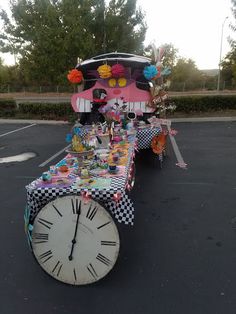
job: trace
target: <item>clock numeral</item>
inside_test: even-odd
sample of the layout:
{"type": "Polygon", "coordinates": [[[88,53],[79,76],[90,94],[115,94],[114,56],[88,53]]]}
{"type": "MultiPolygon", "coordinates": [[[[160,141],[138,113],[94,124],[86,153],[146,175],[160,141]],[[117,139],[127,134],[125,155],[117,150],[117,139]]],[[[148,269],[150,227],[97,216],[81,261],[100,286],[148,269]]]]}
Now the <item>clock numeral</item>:
{"type": "Polygon", "coordinates": [[[54,205],[52,205],[53,207],[56,211],[61,218],[63,216],[56,206],[54,205]]]}
{"type": "Polygon", "coordinates": [[[74,268],[73,271],[75,281],[77,281],[77,279],[76,270],[74,268]]]}
{"type": "Polygon", "coordinates": [[[99,227],[96,228],[99,229],[100,229],[111,223],[111,221],[107,221],[109,222],[102,224],[104,225],[100,225],[99,227]]]}
{"type": "Polygon", "coordinates": [[[35,240],[34,243],[35,244],[46,243],[48,241],[48,237],[49,235],[45,233],[36,233],[33,235],[33,239],[38,240],[40,240],[36,242],[35,240]]]}
{"type": "Polygon", "coordinates": [[[44,264],[46,262],[53,257],[52,251],[50,250],[46,251],[46,252],[41,254],[40,256],[39,254],[39,260],[40,258],[43,262],[44,264]]]}
{"type": "Polygon", "coordinates": [[[73,214],[79,214],[80,216],[81,210],[81,200],[78,206],[78,199],[75,200],[75,204],[74,201],[74,199],[71,199],[72,210],[73,214]]]}
{"type": "Polygon", "coordinates": [[[49,229],[51,229],[51,227],[53,224],[53,223],[44,219],[40,218],[38,219],[38,223],[42,224],[44,226],[49,229]]]}
{"type": "Polygon", "coordinates": [[[87,267],[87,269],[91,275],[95,280],[99,277],[98,276],[92,264],[90,263],[87,267]]]}
{"type": "Polygon", "coordinates": [[[113,241],[101,241],[101,245],[112,246],[116,246],[117,244],[117,242],[113,241]]]}
{"type": "Polygon", "coordinates": [[[88,219],[92,221],[98,210],[96,206],[92,209],[92,206],[90,206],[86,216],[88,219]]]}
{"type": "Polygon", "coordinates": [[[52,271],[52,273],[55,273],[57,277],[58,277],[61,271],[61,269],[63,265],[59,260],[54,267],[52,271]]]}
{"type": "Polygon", "coordinates": [[[112,263],[112,261],[108,259],[108,258],[103,255],[99,253],[96,258],[98,260],[107,266],[111,265],[112,263]]]}

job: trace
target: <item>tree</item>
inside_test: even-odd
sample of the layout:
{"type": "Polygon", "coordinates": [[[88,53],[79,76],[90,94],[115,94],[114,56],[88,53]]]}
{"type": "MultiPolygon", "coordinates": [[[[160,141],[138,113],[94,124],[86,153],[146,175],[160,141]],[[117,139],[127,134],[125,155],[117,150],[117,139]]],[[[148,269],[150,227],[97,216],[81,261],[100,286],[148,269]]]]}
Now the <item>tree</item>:
{"type": "Polygon", "coordinates": [[[68,70],[76,65],[77,57],[84,59],[103,52],[111,52],[117,50],[140,53],[143,49],[143,42],[145,38],[146,29],[146,25],[144,21],[144,15],[140,9],[136,9],[136,0],[111,0],[106,9],[104,0],[10,0],[12,17],[11,20],[5,11],[0,11],[0,17],[4,24],[3,32],[0,36],[0,51],[15,53],[18,57],[21,71],[25,78],[26,82],[45,84],[51,83],[56,84],[66,80],[66,74],[68,70]]]}
{"type": "Polygon", "coordinates": [[[163,47],[165,50],[163,57],[163,58],[162,62],[164,67],[169,66],[171,69],[175,67],[176,61],[178,57],[178,49],[175,48],[172,43],[168,43],[170,44],[164,44],[163,47]]]}
{"type": "Polygon", "coordinates": [[[106,47],[108,51],[120,51],[139,54],[143,54],[144,50],[143,41],[145,40],[145,36],[147,28],[144,18],[145,16],[141,9],[136,9],[136,0],[111,0],[108,7],[106,11],[105,26],[105,41],[106,47]]]}
{"type": "MultiPolygon", "coordinates": [[[[236,20],[236,0],[231,0],[232,6],[231,8],[232,14],[235,20],[236,20]]],[[[232,23],[230,25],[231,28],[235,33],[236,29],[236,25],[232,23]]],[[[236,43],[235,40],[230,39],[231,47],[235,46],[236,43]]]]}
{"type": "Polygon", "coordinates": [[[229,86],[235,86],[236,82],[236,47],[232,46],[230,47],[232,47],[230,52],[228,53],[227,54],[221,64],[222,68],[222,77],[224,81],[226,81],[229,86]]]}
{"type": "MultiPolygon", "coordinates": [[[[231,47],[231,51],[228,53],[227,54],[221,63],[222,69],[222,77],[224,81],[227,81],[230,86],[235,86],[236,82],[236,41],[232,39],[229,39],[229,40],[231,47]]],[[[232,6],[231,10],[235,20],[236,20],[236,0],[231,0],[232,6]]],[[[235,24],[231,24],[231,28],[235,33],[236,29],[236,25],[235,24]]]]}
{"type": "MultiPolygon", "coordinates": [[[[163,67],[167,67],[168,66],[172,69],[176,63],[177,57],[178,49],[176,49],[172,43],[166,43],[160,46],[164,49],[164,52],[162,60],[163,67]]],[[[149,57],[154,60],[155,58],[153,52],[152,44],[150,44],[146,47],[145,48],[145,53],[147,57],[149,57]]]]}
{"type": "Polygon", "coordinates": [[[179,83],[183,83],[187,82],[188,84],[188,88],[193,88],[193,89],[200,86],[200,82],[202,81],[202,73],[200,72],[196,66],[194,61],[190,59],[180,58],[179,58],[176,64],[173,69],[171,76],[171,82],[172,80],[175,84],[179,83]]]}

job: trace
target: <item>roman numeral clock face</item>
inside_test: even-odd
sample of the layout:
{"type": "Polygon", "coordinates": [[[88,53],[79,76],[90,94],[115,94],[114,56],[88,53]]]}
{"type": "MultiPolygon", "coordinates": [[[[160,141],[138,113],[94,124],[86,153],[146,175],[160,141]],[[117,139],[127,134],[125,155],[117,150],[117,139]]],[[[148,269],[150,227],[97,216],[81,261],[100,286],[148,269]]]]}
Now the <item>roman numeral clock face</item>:
{"type": "Polygon", "coordinates": [[[117,259],[119,250],[119,236],[116,225],[111,217],[105,209],[99,204],[92,200],[86,204],[80,196],[64,196],[49,203],[42,209],[39,212],[35,219],[32,234],[32,246],[34,255],[41,266],[47,273],[56,279],[65,283],[76,285],[88,284],[97,281],[106,275],[113,267],[117,259]]]}

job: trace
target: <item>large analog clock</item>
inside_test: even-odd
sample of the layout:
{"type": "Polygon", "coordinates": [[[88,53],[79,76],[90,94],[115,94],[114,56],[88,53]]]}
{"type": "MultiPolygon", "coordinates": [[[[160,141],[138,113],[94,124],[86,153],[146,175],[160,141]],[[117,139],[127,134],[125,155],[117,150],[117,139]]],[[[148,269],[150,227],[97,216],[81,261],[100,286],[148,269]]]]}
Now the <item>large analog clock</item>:
{"type": "Polygon", "coordinates": [[[65,283],[76,285],[82,285],[95,282],[104,277],[113,267],[118,257],[120,242],[117,228],[110,214],[98,203],[93,200],[85,202],[81,196],[72,195],[58,198],[50,202],[43,208],[38,213],[34,221],[32,235],[32,247],[35,257],[43,269],[50,275],[56,279],[65,283]]]}

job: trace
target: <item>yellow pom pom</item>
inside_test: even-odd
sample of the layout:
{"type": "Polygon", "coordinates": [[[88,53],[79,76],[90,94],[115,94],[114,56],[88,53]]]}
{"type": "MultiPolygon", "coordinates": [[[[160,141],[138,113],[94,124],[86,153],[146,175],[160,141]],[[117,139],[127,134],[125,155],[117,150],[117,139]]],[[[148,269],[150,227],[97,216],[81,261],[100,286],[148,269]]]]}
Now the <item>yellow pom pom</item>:
{"type": "Polygon", "coordinates": [[[118,81],[118,85],[121,87],[125,87],[127,83],[127,82],[126,78],[119,78],[118,81]]]}
{"type": "Polygon", "coordinates": [[[116,85],[116,79],[112,78],[110,80],[109,78],[108,85],[111,87],[115,87],[116,85]]]}
{"type": "Polygon", "coordinates": [[[108,78],[111,77],[112,73],[111,72],[111,67],[108,65],[104,64],[104,65],[99,66],[97,70],[99,74],[100,77],[106,79],[104,78],[108,78]]]}

